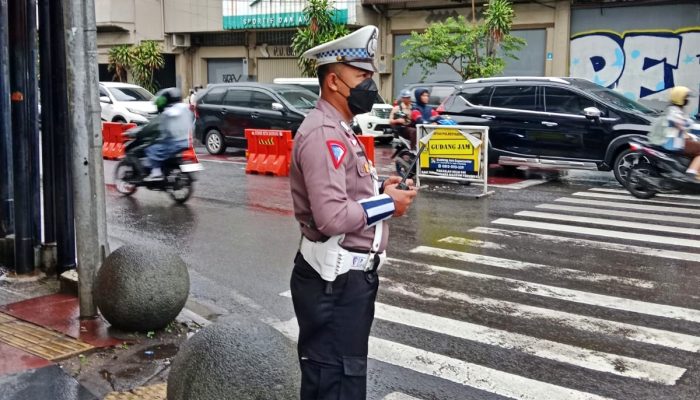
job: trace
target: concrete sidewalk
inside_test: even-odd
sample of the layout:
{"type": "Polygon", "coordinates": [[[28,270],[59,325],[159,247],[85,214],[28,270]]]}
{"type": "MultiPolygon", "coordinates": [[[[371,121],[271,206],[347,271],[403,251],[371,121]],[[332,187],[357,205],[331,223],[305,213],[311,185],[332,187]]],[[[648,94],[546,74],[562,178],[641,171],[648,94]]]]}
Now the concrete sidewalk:
{"type": "Polygon", "coordinates": [[[163,331],[142,333],[116,331],[101,317],[91,320],[80,320],[78,299],[73,293],[60,293],[58,281],[54,278],[44,278],[34,282],[6,282],[0,276],[0,390],[3,400],[70,399],[88,400],[99,399],[166,399],[165,391],[170,362],[188,336],[206,322],[187,309],[163,331]]]}

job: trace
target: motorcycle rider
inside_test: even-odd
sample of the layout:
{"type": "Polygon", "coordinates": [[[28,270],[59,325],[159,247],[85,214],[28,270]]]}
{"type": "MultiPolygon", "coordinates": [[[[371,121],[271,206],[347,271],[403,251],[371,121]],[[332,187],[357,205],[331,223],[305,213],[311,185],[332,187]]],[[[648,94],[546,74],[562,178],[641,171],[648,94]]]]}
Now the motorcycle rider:
{"type": "Polygon", "coordinates": [[[695,136],[689,133],[690,128],[693,122],[689,115],[684,109],[688,105],[691,92],[689,88],[682,86],[674,86],[669,93],[669,105],[665,113],[658,122],[653,125],[649,135],[649,139],[651,143],[663,147],[667,150],[676,152],[680,152],[693,159],[686,172],[690,178],[700,180],[700,140],[695,136]]]}
{"type": "Polygon", "coordinates": [[[411,148],[415,150],[416,142],[416,129],[413,125],[410,117],[413,109],[411,99],[411,92],[407,89],[405,89],[400,92],[400,100],[396,106],[394,106],[390,114],[389,123],[397,129],[400,136],[410,141],[411,148]],[[397,117],[397,114],[404,114],[400,117],[397,117]]]}
{"type": "Polygon", "coordinates": [[[150,123],[157,123],[159,134],[157,138],[145,151],[151,170],[150,174],[143,180],[147,181],[156,181],[165,179],[161,168],[163,163],[178,152],[189,147],[189,140],[190,130],[194,117],[188,105],[182,102],[181,90],[174,87],[160,90],[156,95],[154,101],[161,115],[150,123]]]}

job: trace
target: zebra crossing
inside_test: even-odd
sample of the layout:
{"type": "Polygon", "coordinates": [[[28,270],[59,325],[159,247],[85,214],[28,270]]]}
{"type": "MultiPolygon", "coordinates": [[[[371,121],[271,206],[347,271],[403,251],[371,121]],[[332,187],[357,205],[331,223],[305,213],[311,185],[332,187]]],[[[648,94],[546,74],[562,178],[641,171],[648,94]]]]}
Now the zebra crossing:
{"type": "MultiPolygon", "coordinates": [[[[452,227],[450,232],[391,257],[383,269],[369,353],[369,357],[387,367],[410,370],[464,390],[441,391],[417,385],[386,395],[385,399],[470,399],[474,398],[555,399],[696,399],[700,390],[700,247],[700,196],[669,195],[649,200],[639,200],[618,189],[596,188],[576,193],[492,220],[488,225],[464,228],[452,227]]],[[[297,337],[297,320],[291,319],[276,327],[291,337],[297,337]]]]}

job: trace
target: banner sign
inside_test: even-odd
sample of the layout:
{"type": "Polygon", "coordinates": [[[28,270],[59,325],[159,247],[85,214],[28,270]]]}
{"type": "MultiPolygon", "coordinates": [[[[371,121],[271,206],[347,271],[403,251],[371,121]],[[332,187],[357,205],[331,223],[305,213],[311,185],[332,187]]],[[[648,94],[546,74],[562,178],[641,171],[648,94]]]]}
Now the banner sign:
{"type": "Polygon", "coordinates": [[[488,190],[488,127],[484,126],[449,125],[417,125],[420,153],[420,158],[416,170],[416,183],[420,184],[420,179],[431,179],[462,182],[479,183],[483,184],[483,191],[475,197],[487,196],[494,192],[488,190]]]}
{"type": "MultiPolygon", "coordinates": [[[[303,26],[309,24],[303,11],[307,4],[307,0],[223,0],[223,30],[263,29],[276,28],[287,28],[303,26]]],[[[333,20],[337,23],[343,24],[354,23],[356,0],[339,0],[331,3],[335,9],[333,20]]]]}
{"type": "Polygon", "coordinates": [[[469,139],[462,134],[459,129],[449,127],[442,127],[432,130],[433,134],[428,143],[426,148],[421,155],[420,165],[422,173],[427,174],[434,173],[446,176],[466,177],[471,176],[478,175],[480,163],[480,146],[476,147],[471,143],[469,139]]]}

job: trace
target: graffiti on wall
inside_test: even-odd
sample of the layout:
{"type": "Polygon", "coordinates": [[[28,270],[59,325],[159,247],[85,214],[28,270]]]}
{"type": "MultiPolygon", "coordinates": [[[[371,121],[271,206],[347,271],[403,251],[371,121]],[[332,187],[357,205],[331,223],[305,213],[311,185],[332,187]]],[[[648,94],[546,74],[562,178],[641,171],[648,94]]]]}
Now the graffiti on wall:
{"type": "MultiPolygon", "coordinates": [[[[629,31],[622,34],[608,31],[589,32],[575,35],[571,38],[570,55],[570,76],[586,78],[606,87],[613,88],[628,97],[637,100],[653,100],[666,101],[668,89],[678,85],[687,86],[697,93],[700,88],[700,26],[673,31],[629,31]]],[[[691,104],[689,111],[698,113],[698,100],[696,96],[691,104]]]]}

